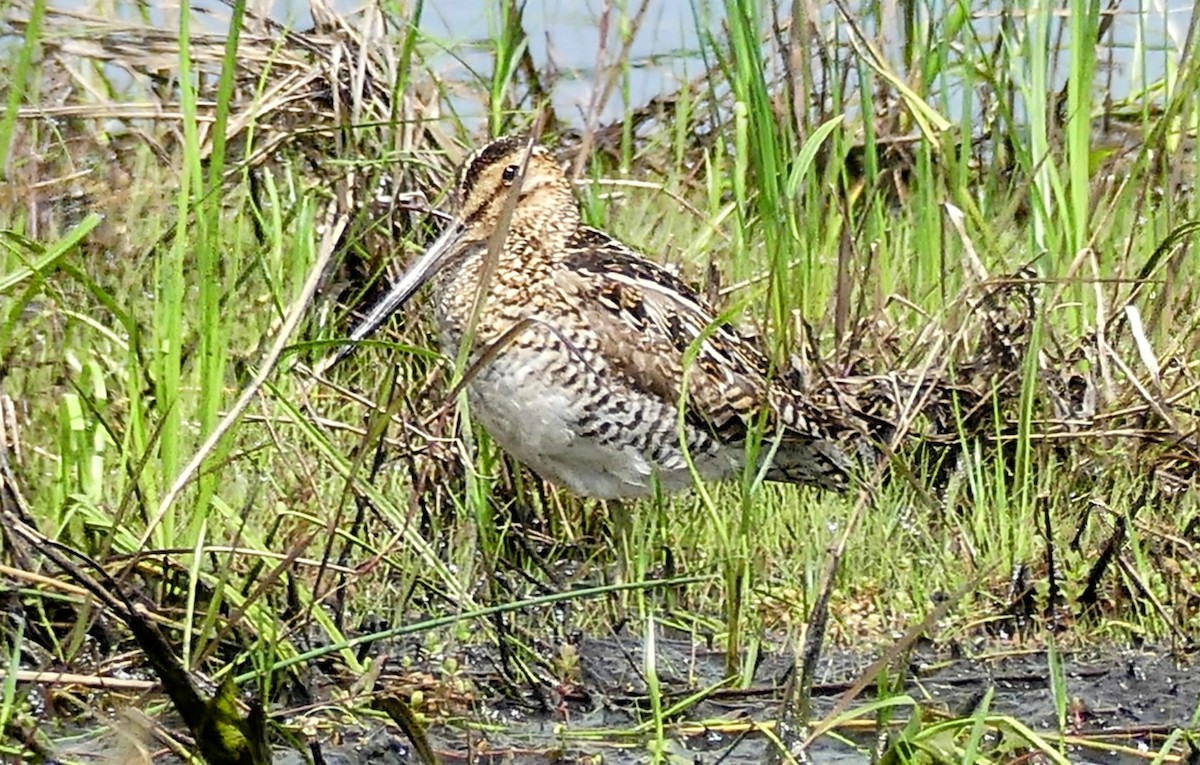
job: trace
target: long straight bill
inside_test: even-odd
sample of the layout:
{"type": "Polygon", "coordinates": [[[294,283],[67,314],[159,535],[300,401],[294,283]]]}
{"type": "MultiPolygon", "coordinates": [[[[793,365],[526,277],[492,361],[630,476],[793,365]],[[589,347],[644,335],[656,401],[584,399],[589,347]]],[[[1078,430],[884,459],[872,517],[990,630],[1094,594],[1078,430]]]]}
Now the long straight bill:
{"type": "Polygon", "coordinates": [[[443,232],[407,270],[382,299],[373,306],[363,321],[354,328],[349,337],[350,343],[341,347],[334,358],[334,364],[349,355],[354,350],[354,344],[370,336],[427,281],[438,272],[452,249],[452,245],[461,232],[461,223],[453,220],[443,232]]]}

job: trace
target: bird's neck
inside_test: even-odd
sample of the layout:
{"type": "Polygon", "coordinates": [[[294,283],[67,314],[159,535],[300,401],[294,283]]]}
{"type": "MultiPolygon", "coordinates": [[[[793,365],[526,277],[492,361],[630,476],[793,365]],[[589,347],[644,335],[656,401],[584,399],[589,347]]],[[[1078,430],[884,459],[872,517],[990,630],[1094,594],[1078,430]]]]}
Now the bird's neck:
{"type": "Polygon", "coordinates": [[[494,341],[512,326],[538,310],[547,298],[546,294],[552,282],[551,272],[562,258],[570,232],[557,227],[534,229],[515,225],[510,227],[504,242],[493,252],[489,252],[491,243],[485,239],[464,242],[461,257],[443,271],[435,288],[436,320],[443,351],[451,355],[456,354],[466,332],[471,328],[477,348],[494,341]],[[486,293],[476,324],[470,327],[477,297],[485,289],[486,293]]]}

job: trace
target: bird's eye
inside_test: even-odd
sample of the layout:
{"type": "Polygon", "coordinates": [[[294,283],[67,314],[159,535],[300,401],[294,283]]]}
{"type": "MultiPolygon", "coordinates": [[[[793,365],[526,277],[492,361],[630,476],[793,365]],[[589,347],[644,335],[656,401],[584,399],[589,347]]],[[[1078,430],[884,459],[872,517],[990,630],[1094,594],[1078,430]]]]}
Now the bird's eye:
{"type": "Polygon", "coordinates": [[[502,180],[506,183],[511,183],[516,177],[519,171],[518,165],[508,165],[502,172],[502,180]]]}

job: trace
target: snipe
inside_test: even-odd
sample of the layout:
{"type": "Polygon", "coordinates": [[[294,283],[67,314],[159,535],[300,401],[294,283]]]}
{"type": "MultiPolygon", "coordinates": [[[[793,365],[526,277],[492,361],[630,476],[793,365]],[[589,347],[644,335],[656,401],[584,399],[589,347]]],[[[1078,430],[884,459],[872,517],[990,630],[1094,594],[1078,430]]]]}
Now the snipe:
{"type": "Polygon", "coordinates": [[[633,497],[686,488],[693,484],[687,454],[704,480],[721,480],[740,474],[747,460],[746,440],[751,429],[767,423],[758,461],[770,460],[766,478],[839,490],[846,482],[850,463],[828,434],[828,418],[804,394],[768,378],[765,356],[732,328],[717,321],[715,311],[683,282],[608,234],[582,225],[579,206],[564,171],[548,150],[516,136],[495,140],[471,155],[461,168],[452,200],[452,221],[350,335],[355,342],[371,334],[427,281],[433,279],[435,320],[443,352],[456,357],[466,334],[474,329],[466,368],[472,370],[467,386],[471,411],[500,446],[539,475],[582,495],[603,498],[633,497]],[[486,290],[479,308],[475,309],[482,282],[486,290]]]}

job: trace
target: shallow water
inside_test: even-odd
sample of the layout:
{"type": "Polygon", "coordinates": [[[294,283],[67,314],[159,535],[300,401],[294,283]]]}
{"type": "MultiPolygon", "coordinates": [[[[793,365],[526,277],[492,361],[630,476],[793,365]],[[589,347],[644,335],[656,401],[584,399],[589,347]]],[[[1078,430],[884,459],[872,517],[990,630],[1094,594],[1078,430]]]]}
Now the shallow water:
{"type": "MultiPolygon", "coordinates": [[[[619,64],[622,36],[638,6],[638,2],[616,3],[605,34],[600,27],[603,1],[569,2],[527,0],[523,20],[532,60],[554,85],[550,97],[558,117],[569,124],[584,125],[591,116],[600,125],[618,120],[629,109],[643,106],[657,96],[668,94],[707,71],[702,49],[708,34],[723,40],[724,4],[707,0],[650,0],[643,22],[630,42],[628,64],[612,96],[603,104],[592,103],[602,74],[619,64]]],[[[499,4],[493,0],[426,0],[420,22],[423,35],[419,51],[431,71],[445,83],[464,85],[448,104],[472,129],[483,130],[487,110],[481,100],[492,72],[492,56],[486,41],[495,37],[501,23],[499,4]]],[[[1119,0],[1113,24],[1099,47],[1095,87],[1118,102],[1162,77],[1169,63],[1178,59],[1195,4],[1187,0],[1119,0]]],[[[892,14],[876,29],[872,18],[859,19],[895,71],[904,73],[900,16],[892,14]]],[[[1002,0],[973,0],[974,28],[984,51],[992,47],[1009,3],[1002,0]]],[[[926,98],[952,121],[958,121],[965,104],[960,80],[948,74],[926,98]]],[[[1052,57],[1049,84],[1057,90],[1067,82],[1069,37],[1059,14],[1049,31],[1050,48],[1061,51],[1052,57]]],[[[310,28],[313,22],[306,0],[267,0],[271,17],[298,31],[310,28]]],[[[220,0],[195,0],[197,31],[220,33],[226,29],[230,9],[220,0]]],[[[822,33],[848,51],[850,32],[833,3],[819,3],[822,33]]],[[[177,4],[154,0],[148,10],[153,25],[175,28],[177,4]]],[[[924,26],[942,17],[947,2],[929,0],[922,14],[924,26]]],[[[93,7],[92,0],[51,0],[51,6],[79,10],[93,7]]],[[[130,5],[117,5],[111,11],[116,18],[137,19],[140,13],[130,5]]],[[[334,0],[334,8],[348,14],[361,7],[359,0],[334,0]]],[[[764,10],[763,39],[769,39],[769,10],[764,10]]],[[[855,72],[851,69],[848,82],[853,88],[855,72]]],[[[863,3],[848,2],[852,9],[863,3]]]]}
{"type": "MultiPolygon", "coordinates": [[[[431,727],[429,734],[435,751],[444,762],[473,761],[523,764],[592,762],[598,754],[606,764],[648,762],[650,740],[624,734],[648,719],[641,665],[643,644],[634,638],[585,639],[578,645],[582,673],[578,685],[565,694],[554,713],[538,713],[510,698],[483,699],[483,689],[494,686],[497,656],[475,649],[461,655],[462,668],[481,691],[470,714],[457,717],[455,723],[431,727]]],[[[1080,740],[1118,745],[1142,752],[1155,752],[1173,728],[1187,728],[1200,702],[1200,670],[1161,651],[1108,648],[1062,656],[1067,698],[1071,699],[1067,730],[1080,740]]],[[[969,716],[988,687],[995,693],[990,709],[993,715],[1011,715],[1042,735],[1059,729],[1045,652],[998,645],[973,658],[957,658],[925,648],[911,658],[904,692],[918,701],[927,724],[941,714],[969,716]]],[[[684,762],[736,765],[764,762],[773,747],[762,734],[740,735],[749,722],[770,723],[777,715],[790,657],[770,654],[758,665],[750,688],[717,691],[667,723],[668,748],[684,762]]],[[[335,714],[334,734],[327,723],[315,741],[327,765],[400,765],[417,761],[407,740],[393,728],[373,724],[361,729],[335,714]]],[[[659,639],[657,667],[668,703],[719,684],[724,672],[724,652],[702,649],[685,640],[659,639]]],[[[826,717],[844,691],[856,682],[874,657],[834,651],[822,662],[814,690],[815,716],[826,717]]],[[[870,730],[848,731],[849,742],[823,736],[808,750],[813,762],[825,765],[866,762],[875,739],[870,730]]],[[[127,724],[121,734],[67,744],[59,754],[107,764],[131,747],[127,724]]],[[[1139,757],[1079,746],[1066,750],[1071,762],[1121,765],[1142,762],[1139,757]]],[[[276,765],[300,765],[306,761],[300,753],[279,748],[275,756],[276,765]]],[[[870,687],[851,707],[863,705],[875,695],[870,687]]],[[[1020,742],[1012,741],[1011,757],[1023,752],[1020,742]]],[[[385,676],[380,690],[390,690],[385,676]]],[[[900,710],[901,722],[911,710],[900,710]]]]}

